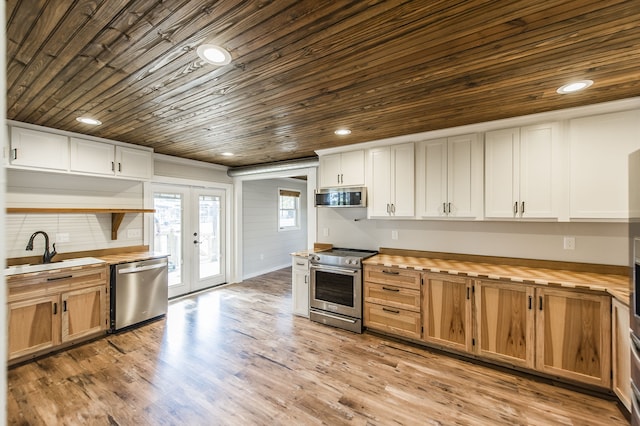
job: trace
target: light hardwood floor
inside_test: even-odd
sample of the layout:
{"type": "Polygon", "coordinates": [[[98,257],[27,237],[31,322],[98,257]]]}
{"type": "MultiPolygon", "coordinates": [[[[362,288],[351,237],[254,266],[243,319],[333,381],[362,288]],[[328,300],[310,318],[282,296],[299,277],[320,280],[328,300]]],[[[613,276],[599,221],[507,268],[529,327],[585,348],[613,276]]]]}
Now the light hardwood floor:
{"type": "Polygon", "coordinates": [[[613,402],[471,363],[366,333],[359,335],[318,324],[291,314],[290,268],[171,302],[167,318],[11,369],[8,373],[8,423],[38,425],[305,425],[309,424],[354,425],[622,425],[629,424],[613,402]]]}

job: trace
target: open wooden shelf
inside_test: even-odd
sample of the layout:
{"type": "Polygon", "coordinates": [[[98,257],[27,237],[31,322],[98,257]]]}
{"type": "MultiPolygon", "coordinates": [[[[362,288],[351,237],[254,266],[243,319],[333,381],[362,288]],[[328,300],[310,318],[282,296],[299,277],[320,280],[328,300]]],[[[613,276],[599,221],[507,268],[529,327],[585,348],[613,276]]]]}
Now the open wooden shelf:
{"type": "Polygon", "coordinates": [[[98,208],[43,208],[21,207],[15,208],[7,208],[6,210],[7,214],[81,214],[85,213],[90,214],[111,214],[112,219],[111,234],[111,240],[117,240],[117,233],[125,214],[130,213],[154,213],[156,209],[120,209],[98,208]]]}

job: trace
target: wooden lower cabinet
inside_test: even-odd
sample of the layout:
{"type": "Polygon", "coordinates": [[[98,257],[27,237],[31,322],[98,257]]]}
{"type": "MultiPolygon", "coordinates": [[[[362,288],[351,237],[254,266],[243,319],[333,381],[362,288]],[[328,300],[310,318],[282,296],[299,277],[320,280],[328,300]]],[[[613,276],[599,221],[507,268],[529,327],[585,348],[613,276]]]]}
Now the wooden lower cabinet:
{"type": "Polygon", "coordinates": [[[61,296],[62,307],[61,320],[62,318],[61,341],[66,342],[92,335],[99,333],[105,329],[106,317],[106,313],[103,308],[106,302],[106,294],[104,286],[97,286],[63,293],[61,296]]]}
{"type": "Polygon", "coordinates": [[[614,392],[627,409],[631,411],[631,400],[632,394],[630,377],[631,377],[630,342],[630,324],[629,307],[625,305],[616,299],[612,299],[612,370],[613,374],[612,387],[614,392]]]}
{"type": "Polygon", "coordinates": [[[414,339],[420,339],[422,323],[421,318],[421,272],[399,268],[390,268],[378,266],[365,266],[364,271],[364,326],[371,329],[414,339]]]}
{"type": "Polygon", "coordinates": [[[14,302],[8,304],[9,340],[8,355],[10,360],[16,358],[52,348],[60,343],[59,299],[58,295],[46,296],[14,302]]]}
{"type": "Polygon", "coordinates": [[[42,274],[26,274],[22,276],[7,276],[8,298],[8,328],[9,332],[8,359],[10,364],[43,354],[85,339],[101,335],[106,332],[108,325],[108,266],[101,264],[79,268],[65,268],[42,274]]]}
{"type": "Polygon", "coordinates": [[[424,277],[423,296],[423,340],[440,345],[464,351],[471,352],[473,348],[472,343],[473,336],[472,329],[472,302],[471,298],[472,280],[468,278],[436,273],[425,273],[424,277]]]}
{"type": "Polygon", "coordinates": [[[483,357],[494,359],[525,368],[535,368],[535,312],[533,304],[535,290],[532,286],[485,280],[477,280],[475,287],[475,307],[477,331],[476,346],[476,352],[483,357]]]}
{"type": "Polygon", "coordinates": [[[596,295],[570,290],[538,288],[536,294],[536,369],[542,372],[607,388],[611,388],[611,297],[607,295],[596,295]]]}

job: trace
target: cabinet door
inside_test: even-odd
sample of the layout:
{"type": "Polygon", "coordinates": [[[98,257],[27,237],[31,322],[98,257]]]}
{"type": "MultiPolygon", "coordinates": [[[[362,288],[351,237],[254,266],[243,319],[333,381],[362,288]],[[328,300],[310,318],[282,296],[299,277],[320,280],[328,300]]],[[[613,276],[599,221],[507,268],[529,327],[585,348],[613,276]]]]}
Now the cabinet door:
{"type": "Polygon", "coordinates": [[[475,298],[477,334],[476,351],[479,355],[526,368],[534,368],[534,360],[535,350],[534,343],[535,329],[534,288],[520,284],[514,285],[502,282],[482,281],[476,281],[475,298]]]}
{"type": "Polygon", "coordinates": [[[62,332],[61,334],[62,342],[66,342],[79,338],[94,334],[98,334],[107,329],[105,308],[106,304],[106,290],[105,286],[96,286],[83,289],[62,293],[61,299],[62,305],[62,332]]]}
{"type": "Polygon", "coordinates": [[[481,215],[483,192],[482,182],[483,178],[482,173],[482,145],[476,134],[448,137],[447,156],[447,212],[449,217],[475,218],[481,215]]]}
{"type": "Polygon", "coordinates": [[[352,187],[363,186],[365,183],[364,150],[358,150],[356,151],[341,153],[341,163],[340,167],[341,181],[340,186],[352,187]]]}
{"type": "Polygon", "coordinates": [[[25,166],[46,169],[67,171],[69,168],[69,141],[68,137],[50,133],[16,127],[12,127],[11,130],[10,164],[16,166],[25,166]]]}
{"type": "Polygon", "coordinates": [[[519,185],[518,179],[519,155],[519,129],[506,129],[486,133],[485,146],[485,216],[493,218],[512,218],[516,216],[514,205],[518,198],[516,189],[519,185]]]}
{"type": "Polygon", "coordinates": [[[423,298],[423,340],[468,352],[472,351],[471,306],[471,280],[446,274],[424,274],[425,284],[423,298]]]}
{"type": "Polygon", "coordinates": [[[118,146],[116,146],[116,157],[117,161],[116,174],[118,176],[140,179],[150,179],[153,174],[153,154],[149,151],[141,150],[118,146]]]}
{"type": "Polygon", "coordinates": [[[559,157],[558,150],[557,124],[545,124],[521,128],[520,138],[520,186],[519,190],[520,216],[527,218],[558,218],[558,209],[554,194],[555,190],[559,189],[559,173],[557,173],[559,157]]]}
{"type": "Polygon", "coordinates": [[[415,178],[414,167],[415,163],[414,154],[414,143],[408,143],[391,147],[391,185],[391,212],[393,217],[413,217],[415,214],[415,178]]]}
{"type": "Polygon", "coordinates": [[[538,288],[536,292],[537,298],[536,341],[536,369],[551,374],[606,388],[610,388],[611,378],[611,324],[610,297],[556,289],[538,288]]]}
{"type": "Polygon", "coordinates": [[[612,363],[613,379],[612,388],[613,390],[628,410],[631,410],[631,397],[632,393],[630,379],[631,375],[630,358],[630,326],[629,307],[624,305],[616,299],[612,299],[612,363]]]}
{"type": "Polygon", "coordinates": [[[570,191],[570,218],[580,218],[628,219],[628,158],[630,153],[640,149],[640,109],[622,112],[574,119],[569,122],[570,191]]]}
{"type": "Polygon", "coordinates": [[[324,155],[319,158],[320,178],[320,188],[326,188],[340,186],[341,162],[341,154],[331,154],[329,155],[324,155]]]}
{"type": "Polygon", "coordinates": [[[418,208],[417,215],[423,217],[442,217],[446,216],[447,190],[447,153],[448,147],[446,138],[420,142],[417,147],[416,169],[417,179],[416,184],[417,190],[418,208]]]}
{"type": "Polygon", "coordinates": [[[56,295],[9,303],[8,307],[9,325],[8,338],[9,342],[8,353],[9,360],[34,353],[54,347],[60,343],[60,321],[59,296],[56,295]]]}
{"type": "Polygon", "coordinates": [[[371,183],[369,189],[369,215],[375,217],[387,217],[391,215],[391,156],[391,152],[389,147],[373,149],[369,151],[369,159],[371,183]]]}
{"type": "Polygon", "coordinates": [[[308,260],[298,257],[293,257],[292,262],[292,302],[293,304],[292,309],[294,314],[306,317],[309,317],[309,271],[308,260]]]}
{"type": "Polygon", "coordinates": [[[70,171],[77,172],[114,176],[115,172],[115,149],[113,145],[105,143],[90,141],[72,137],[70,141],[71,152],[70,163],[70,171]]]}

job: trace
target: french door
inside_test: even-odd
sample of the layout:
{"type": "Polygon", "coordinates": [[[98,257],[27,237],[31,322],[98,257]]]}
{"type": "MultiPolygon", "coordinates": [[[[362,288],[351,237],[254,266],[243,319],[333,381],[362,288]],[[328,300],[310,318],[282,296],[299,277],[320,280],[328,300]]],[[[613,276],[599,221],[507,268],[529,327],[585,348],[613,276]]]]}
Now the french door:
{"type": "Polygon", "coordinates": [[[169,298],[182,295],[226,282],[224,256],[225,226],[224,213],[225,196],[222,190],[186,187],[171,185],[152,185],[155,212],[154,215],[153,251],[169,254],[169,298]]]}

